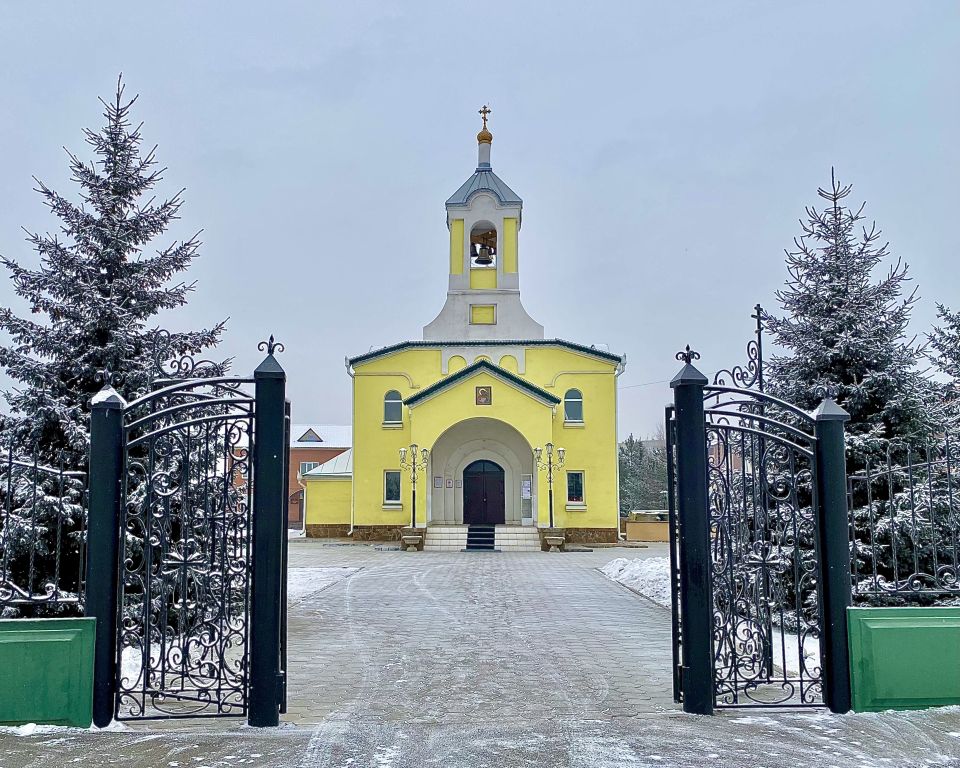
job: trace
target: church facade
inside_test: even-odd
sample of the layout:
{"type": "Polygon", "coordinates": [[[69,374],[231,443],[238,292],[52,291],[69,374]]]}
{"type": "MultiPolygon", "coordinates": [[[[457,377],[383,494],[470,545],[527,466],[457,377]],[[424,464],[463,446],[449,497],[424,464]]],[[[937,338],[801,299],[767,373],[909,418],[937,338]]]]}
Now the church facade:
{"type": "Polygon", "coordinates": [[[491,169],[491,135],[485,107],[483,128],[477,136],[479,160],[476,170],[445,203],[449,233],[448,288],[445,304],[435,319],[424,327],[422,339],[399,343],[346,360],[353,387],[353,447],[345,454],[302,475],[307,536],[351,536],[360,540],[396,539],[402,527],[424,527],[429,545],[431,529],[448,531],[460,526],[524,527],[528,529],[563,529],[567,542],[616,541],[619,530],[617,420],[617,380],[626,358],[594,346],[545,337],[544,330],[522,307],[520,292],[522,201],[491,169]]]}

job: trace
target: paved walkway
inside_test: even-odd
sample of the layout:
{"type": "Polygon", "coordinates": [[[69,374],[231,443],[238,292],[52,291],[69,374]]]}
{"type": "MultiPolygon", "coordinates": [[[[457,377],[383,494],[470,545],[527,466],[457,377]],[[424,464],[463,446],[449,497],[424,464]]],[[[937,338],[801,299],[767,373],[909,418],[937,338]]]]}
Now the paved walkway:
{"type": "Polygon", "coordinates": [[[291,544],[291,567],[338,570],[302,572],[304,586],[290,610],[290,713],[280,729],[252,729],[233,719],[195,722],[138,723],[101,732],[58,729],[26,735],[0,729],[0,768],[50,768],[120,766],[143,768],[314,768],[638,768],[719,765],[732,768],[888,768],[960,765],[960,707],[919,712],[833,716],[824,712],[727,711],[709,719],[685,715],[674,709],[669,690],[669,616],[666,611],[606,580],[595,568],[618,556],[662,556],[662,548],[563,554],[406,554],[360,546],[340,547],[300,541],[291,544]]]}
{"type": "MultiPolygon", "coordinates": [[[[670,621],[668,612],[605,578],[596,568],[628,551],[607,549],[586,553],[427,553],[379,552],[367,547],[333,547],[300,541],[291,547],[291,566],[355,567],[361,570],[300,603],[289,618],[290,665],[289,719],[301,723],[361,719],[387,722],[460,723],[623,716],[673,709],[670,675],[670,621]]],[[[628,552],[632,556],[664,555],[659,547],[628,552]]]]}

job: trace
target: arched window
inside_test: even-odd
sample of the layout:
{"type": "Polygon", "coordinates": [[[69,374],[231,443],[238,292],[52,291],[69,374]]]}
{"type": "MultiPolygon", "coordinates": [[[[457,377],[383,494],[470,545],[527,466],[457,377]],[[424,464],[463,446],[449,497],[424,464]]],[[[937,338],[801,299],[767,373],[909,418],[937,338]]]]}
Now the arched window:
{"type": "Polygon", "coordinates": [[[398,423],[402,422],[402,399],[400,393],[394,390],[386,392],[384,399],[384,423],[398,423]]]}
{"type": "Polygon", "coordinates": [[[565,393],[564,400],[564,419],[568,422],[583,422],[583,400],[581,391],[576,389],[570,389],[565,393]]]}

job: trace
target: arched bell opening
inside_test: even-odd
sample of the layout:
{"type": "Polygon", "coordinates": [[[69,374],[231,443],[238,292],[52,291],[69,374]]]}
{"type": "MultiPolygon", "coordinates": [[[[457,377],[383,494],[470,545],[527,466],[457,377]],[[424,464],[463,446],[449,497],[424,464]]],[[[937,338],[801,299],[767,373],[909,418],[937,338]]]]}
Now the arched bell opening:
{"type": "Polygon", "coordinates": [[[472,268],[495,268],[498,250],[498,234],[494,225],[487,221],[481,221],[473,225],[470,235],[470,262],[472,268]]]}

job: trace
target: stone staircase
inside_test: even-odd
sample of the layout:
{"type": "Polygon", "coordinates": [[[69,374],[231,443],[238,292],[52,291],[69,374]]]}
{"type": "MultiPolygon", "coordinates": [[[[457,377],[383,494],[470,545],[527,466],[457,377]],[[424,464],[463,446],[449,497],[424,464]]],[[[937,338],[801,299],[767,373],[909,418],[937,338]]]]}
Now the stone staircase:
{"type": "Polygon", "coordinates": [[[495,548],[503,552],[514,552],[523,551],[536,552],[541,551],[540,535],[538,529],[533,526],[517,526],[497,525],[495,535],[495,548]]]}
{"type": "Polygon", "coordinates": [[[460,552],[466,548],[468,527],[464,525],[431,525],[426,528],[424,543],[424,551],[443,552],[460,552]]]}
{"type": "MultiPolygon", "coordinates": [[[[531,526],[517,526],[497,525],[494,534],[494,548],[503,552],[536,551],[541,550],[538,528],[531,526]]],[[[443,552],[463,552],[467,547],[468,525],[430,525],[425,529],[424,551],[443,552]]]]}

